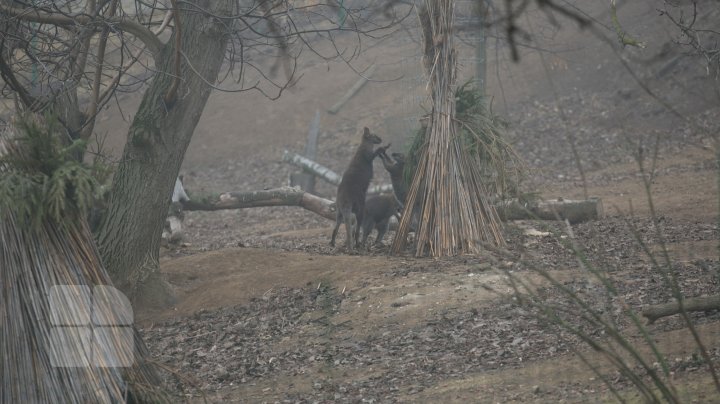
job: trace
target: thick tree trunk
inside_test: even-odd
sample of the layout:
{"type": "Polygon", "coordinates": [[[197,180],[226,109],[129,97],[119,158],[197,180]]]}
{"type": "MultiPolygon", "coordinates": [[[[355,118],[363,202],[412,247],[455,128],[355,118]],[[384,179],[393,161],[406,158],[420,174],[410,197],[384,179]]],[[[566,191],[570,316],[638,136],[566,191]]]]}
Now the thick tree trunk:
{"type": "MultiPolygon", "coordinates": [[[[98,244],[105,266],[115,282],[133,301],[151,296],[158,299],[150,304],[168,304],[172,295],[158,273],[159,246],[165,217],[170,203],[169,199],[186,150],[211,91],[210,83],[215,82],[225,54],[227,41],[226,29],[218,19],[209,17],[197,11],[180,11],[180,20],[182,29],[181,46],[184,53],[177,96],[165,101],[175,73],[174,62],[174,35],[161,52],[156,75],[145,94],[131,126],[121,162],[114,176],[107,214],[98,232],[98,244]]],[[[234,2],[228,1],[193,0],[197,7],[182,7],[191,10],[206,10],[214,15],[228,15],[234,2]]]]}

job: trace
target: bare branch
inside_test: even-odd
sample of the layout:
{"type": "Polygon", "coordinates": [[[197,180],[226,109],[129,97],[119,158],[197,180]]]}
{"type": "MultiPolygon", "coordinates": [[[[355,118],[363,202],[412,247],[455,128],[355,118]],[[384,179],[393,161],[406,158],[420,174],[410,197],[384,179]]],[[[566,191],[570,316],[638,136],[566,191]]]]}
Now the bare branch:
{"type": "Polygon", "coordinates": [[[20,8],[8,6],[0,2],[0,12],[4,13],[24,21],[55,25],[62,27],[71,27],[79,24],[86,25],[97,24],[99,30],[100,26],[107,25],[113,26],[119,30],[132,34],[143,42],[157,60],[164,45],[157,37],[154,33],[144,26],[137,22],[123,17],[105,17],[107,18],[93,17],[85,14],[75,15],[69,15],[58,13],[52,13],[40,10],[36,8],[20,8]]]}
{"type": "MultiPolygon", "coordinates": [[[[100,87],[102,83],[103,64],[104,62],[106,47],[110,31],[109,27],[105,27],[102,31],[98,45],[97,57],[98,59],[97,66],[95,67],[95,71],[92,90],[92,96],[90,102],[89,109],[85,115],[89,117],[94,118],[97,113],[100,99],[100,87]]],[[[94,119],[89,119],[87,124],[83,130],[81,137],[86,140],[91,136],[94,128],[94,119]]],[[[119,0],[112,0],[107,16],[114,16],[119,0]]]]}

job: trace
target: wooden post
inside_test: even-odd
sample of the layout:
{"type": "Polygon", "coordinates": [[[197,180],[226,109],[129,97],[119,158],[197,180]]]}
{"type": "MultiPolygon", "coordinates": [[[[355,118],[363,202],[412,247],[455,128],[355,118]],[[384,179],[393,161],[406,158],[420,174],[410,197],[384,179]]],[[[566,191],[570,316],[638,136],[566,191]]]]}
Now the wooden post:
{"type": "MultiPolygon", "coordinates": [[[[316,113],[314,119],[311,124],[309,130],[305,148],[304,157],[313,160],[316,158],[320,118],[320,111],[316,109],[316,113]]],[[[303,190],[310,193],[315,193],[315,182],[316,180],[314,175],[304,172],[295,172],[290,175],[289,183],[291,187],[299,186],[303,190]]]]}

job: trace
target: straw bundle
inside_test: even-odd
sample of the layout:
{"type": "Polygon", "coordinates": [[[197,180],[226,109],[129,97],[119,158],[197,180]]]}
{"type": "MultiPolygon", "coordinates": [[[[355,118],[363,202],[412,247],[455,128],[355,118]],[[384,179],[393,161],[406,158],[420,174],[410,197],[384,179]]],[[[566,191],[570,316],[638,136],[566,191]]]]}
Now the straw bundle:
{"type": "MultiPolygon", "coordinates": [[[[0,359],[0,403],[76,403],[125,402],[131,397],[167,402],[163,393],[153,390],[159,379],[144,360],[148,354],[134,326],[122,296],[98,295],[99,290],[111,292],[112,288],[97,289],[96,285],[111,285],[110,278],[102,266],[90,232],[77,201],[84,200],[78,187],[87,178],[78,162],[57,160],[63,150],[58,143],[40,144],[37,137],[21,141],[9,130],[0,136],[0,175],[2,182],[0,201],[0,359]],[[44,206],[59,195],[65,196],[67,203],[54,209],[32,212],[32,206],[44,206]],[[10,200],[9,196],[25,195],[33,200],[10,200]],[[74,176],[66,174],[70,166],[76,171],[74,176]],[[37,145],[52,154],[39,153],[37,145]]],[[[47,130],[36,125],[30,125],[31,132],[47,130]]]]}
{"type": "MultiPolygon", "coordinates": [[[[496,245],[504,245],[497,213],[487,199],[487,194],[482,181],[477,155],[469,152],[458,133],[459,122],[455,119],[456,53],[453,43],[454,0],[426,0],[419,14],[424,40],[424,63],[429,76],[429,86],[433,107],[425,137],[427,141],[421,148],[417,168],[404,206],[413,207],[419,200],[421,208],[415,256],[449,256],[464,253],[478,253],[480,242],[486,242],[496,245]]],[[[391,249],[391,253],[399,253],[404,250],[412,214],[405,214],[402,218],[391,249]]]]}

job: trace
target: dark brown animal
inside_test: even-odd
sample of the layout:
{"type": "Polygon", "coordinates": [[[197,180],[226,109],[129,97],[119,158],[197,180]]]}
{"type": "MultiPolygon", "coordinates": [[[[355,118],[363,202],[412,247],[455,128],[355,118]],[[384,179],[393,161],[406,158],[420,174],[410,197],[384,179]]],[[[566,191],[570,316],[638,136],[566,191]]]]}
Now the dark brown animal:
{"type": "Polygon", "coordinates": [[[364,218],[362,224],[363,237],[361,245],[365,245],[368,238],[373,229],[377,229],[378,234],[375,242],[375,246],[382,245],[383,238],[389,227],[391,216],[398,215],[402,209],[395,195],[391,194],[379,195],[368,198],[365,204],[364,218]]]}
{"type": "Polygon", "coordinates": [[[358,242],[360,228],[363,218],[365,201],[368,188],[373,175],[373,160],[388,147],[373,150],[373,145],[382,143],[381,138],[371,132],[366,126],[362,136],[362,141],[345,172],[338,187],[336,202],[336,224],[332,234],[330,245],[335,247],[335,240],[341,223],[345,224],[347,236],[346,245],[349,251],[354,250],[358,242]]]}
{"type": "Polygon", "coordinates": [[[407,196],[408,186],[404,178],[405,158],[404,154],[400,153],[391,153],[392,158],[391,158],[383,151],[380,155],[384,166],[390,175],[394,193],[401,205],[404,205],[406,196],[407,196]]]}
{"type": "MultiPolygon", "coordinates": [[[[401,210],[404,210],[404,206],[409,188],[409,184],[405,179],[404,173],[406,160],[404,153],[392,153],[390,158],[383,150],[380,156],[386,169],[390,175],[394,193],[399,204],[401,210]]],[[[419,219],[420,209],[422,202],[422,197],[419,197],[425,192],[421,190],[412,210],[412,218],[410,226],[410,231],[417,231],[419,224],[419,219]]]]}

